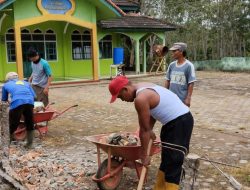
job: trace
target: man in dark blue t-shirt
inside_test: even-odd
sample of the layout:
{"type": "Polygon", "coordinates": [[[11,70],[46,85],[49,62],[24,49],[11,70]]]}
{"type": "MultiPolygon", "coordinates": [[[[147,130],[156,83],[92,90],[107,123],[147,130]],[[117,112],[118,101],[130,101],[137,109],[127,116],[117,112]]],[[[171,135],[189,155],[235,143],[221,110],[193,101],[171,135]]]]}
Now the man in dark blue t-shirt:
{"type": "Polygon", "coordinates": [[[26,147],[29,148],[32,146],[33,140],[33,129],[34,131],[33,114],[34,100],[36,96],[31,86],[28,82],[21,80],[18,79],[18,74],[14,72],[9,72],[6,76],[6,83],[3,85],[2,90],[2,101],[8,101],[9,93],[10,95],[10,100],[11,98],[10,104],[9,119],[10,137],[10,141],[12,141],[14,137],[13,136],[19,124],[22,115],[24,116],[24,120],[27,131],[27,142],[26,147]]]}

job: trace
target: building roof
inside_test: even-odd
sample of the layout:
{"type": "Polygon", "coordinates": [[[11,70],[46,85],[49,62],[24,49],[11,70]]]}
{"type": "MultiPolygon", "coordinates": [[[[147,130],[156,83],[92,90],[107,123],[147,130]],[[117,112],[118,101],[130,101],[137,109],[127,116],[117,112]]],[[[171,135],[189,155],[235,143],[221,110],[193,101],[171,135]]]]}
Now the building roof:
{"type": "Polygon", "coordinates": [[[139,4],[138,0],[111,0],[118,6],[139,6],[139,4]]]}
{"type": "Polygon", "coordinates": [[[118,30],[122,29],[123,30],[130,30],[153,31],[167,31],[176,30],[177,28],[177,26],[176,25],[167,23],[161,20],[145,16],[133,15],[134,16],[128,15],[121,17],[112,19],[104,20],[100,20],[97,25],[103,29],[118,30]]]}
{"type": "Polygon", "coordinates": [[[139,12],[140,10],[140,5],[138,1],[139,0],[112,0],[113,2],[114,3],[121,9],[125,12],[127,13],[128,12],[139,12]]]}
{"type": "Polygon", "coordinates": [[[123,10],[118,7],[112,0],[104,0],[117,10],[120,14],[124,16],[125,15],[126,15],[125,11],[124,13],[123,10]]]}

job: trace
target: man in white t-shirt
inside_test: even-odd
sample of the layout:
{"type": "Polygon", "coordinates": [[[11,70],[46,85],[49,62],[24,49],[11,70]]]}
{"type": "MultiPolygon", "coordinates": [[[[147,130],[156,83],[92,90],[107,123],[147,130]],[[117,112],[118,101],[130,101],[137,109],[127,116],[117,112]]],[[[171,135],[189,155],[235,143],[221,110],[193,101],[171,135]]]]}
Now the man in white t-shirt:
{"type": "Polygon", "coordinates": [[[166,74],[166,78],[165,87],[173,92],[181,99],[183,103],[190,107],[191,102],[191,98],[193,90],[194,82],[196,81],[195,70],[193,65],[190,61],[185,58],[186,56],[186,50],[187,46],[185,43],[179,42],[180,43],[175,43],[170,49],[171,52],[172,50],[172,57],[176,60],[169,64],[169,66],[166,74]]]}

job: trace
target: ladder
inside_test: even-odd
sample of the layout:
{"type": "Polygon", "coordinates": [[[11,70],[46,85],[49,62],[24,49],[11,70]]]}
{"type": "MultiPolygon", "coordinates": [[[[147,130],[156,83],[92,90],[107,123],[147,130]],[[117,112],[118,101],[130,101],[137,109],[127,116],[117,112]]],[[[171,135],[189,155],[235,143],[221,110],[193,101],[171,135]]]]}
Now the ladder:
{"type": "Polygon", "coordinates": [[[165,65],[166,65],[165,61],[165,57],[157,57],[152,66],[151,65],[150,73],[151,75],[151,72],[155,69],[153,68],[157,68],[155,72],[155,74],[159,73],[160,69],[162,73],[163,72],[164,72],[165,65]]]}

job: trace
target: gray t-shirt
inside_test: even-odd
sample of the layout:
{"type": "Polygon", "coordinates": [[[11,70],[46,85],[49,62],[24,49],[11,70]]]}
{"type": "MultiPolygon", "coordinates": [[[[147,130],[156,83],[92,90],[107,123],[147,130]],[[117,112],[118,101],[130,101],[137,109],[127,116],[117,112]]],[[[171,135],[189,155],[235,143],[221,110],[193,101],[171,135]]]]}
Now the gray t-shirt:
{"type": "Polygon", "coordinates": [[[177,61],[172,62],[169,66],[166,75],[166,80],[168,80],[170,81],[170,85],[169,89],[173,92],[184,102],[185,99],[187,95],[188,89],[188,84],[189,84],[196,81],[195,70],[193,64],[188,60],[186,60],[185,63],[181,64],[182,65],[177,65],[177,61]]]}
{"type": "Polygon", "coordinates": [[[43,88],[45,88],[47,84],[48,80],[48,76],[49,77],[52,75],[50,67],[47,61],[41,58],[39,63],[35,64],[32,61],[32,84],[35,85],[39,86],[43,88]]]}

